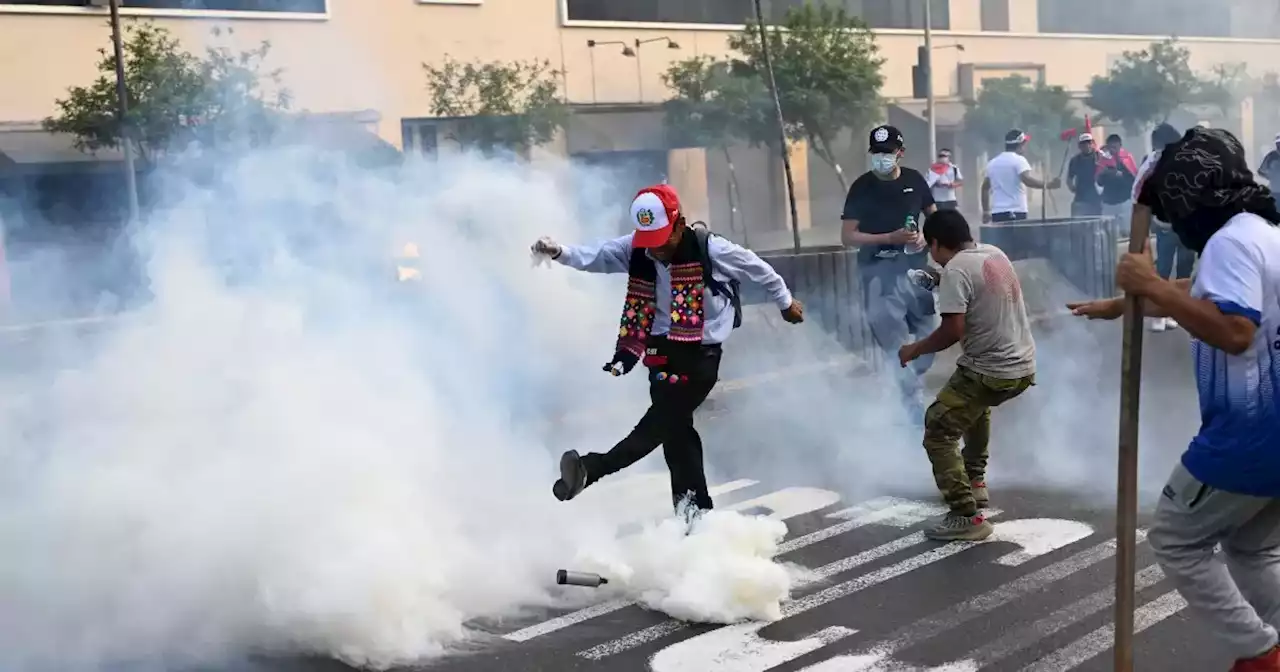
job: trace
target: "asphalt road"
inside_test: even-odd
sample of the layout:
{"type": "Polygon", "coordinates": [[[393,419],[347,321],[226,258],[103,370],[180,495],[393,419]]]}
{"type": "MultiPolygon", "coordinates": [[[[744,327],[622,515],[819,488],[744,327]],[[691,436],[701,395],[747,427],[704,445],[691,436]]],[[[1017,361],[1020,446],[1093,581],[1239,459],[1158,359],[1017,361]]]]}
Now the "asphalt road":
{"type": "MultiPolygon", "coordinates": [[[[1111,670],[1111,623],[1114,573],[1114,475],[1119,324],[1067,324],[1049,328],[1038,341],[1041,352],[1040,384],[1023,399],[996,411],[991,479],[996,536],[980,544],[926,542],[919,535],[928,517],[941,511],[926,479],[900,486],[887,474],[856,475],[854,482],[876,482],[879,487],[850,487],[848,476],[802,482],[746,444],[777,440],[766,432],[744,430],[753,421],[764,426],[795,410],[760,414],[758,398],[728,394],[717,399],[717,409],[751,406],[750,420],[719,410],[705,421],[709,457],[718,483],[737,482],[737,490],[718,496],[717,507],[737,507],[785,518],[790,531],[781,558],[819,571],[820,581],[797,589],[780,622],[722,627],[683,624],[633,605],[609,603],[585,611],[546,613],[499,625],[467,651],[427,666],[442,672],[599,670],[677,672],[795,672],[1019,670],[1047,672],[1111,670]]],[[[1153,504],[1160,485],[1197,425],[1186,334],[1172,332],[1147,336],[1143,391],[1144,510],[1153,504]]],[[[1148,546],[1139,544],[1137,670],[1222,670],[1230,666],[1229,654],[1208,637],[1154,565],[1148,546]]],[[[332,672],[348,669],[330,660],[258,660],[255,669],[297,672],[332,672]]],[[[882,393],[874,385],[861,383],[845,414],[882,393]]],[[[819,464],[810,474],[835,473],[835,465],[820,462],[831,453],[796,447],[819,464]]],[[[919,450],[917,445],[861,446],[861,452],[919,450]]],[[[935,387],[950,372],[950,362],[940,361],[929,378],[935,387]]],[[[777,389],[763,395],[786,408],[777,389]]],[[[874,456],[860,466],[874,468],[874,456]]]]}

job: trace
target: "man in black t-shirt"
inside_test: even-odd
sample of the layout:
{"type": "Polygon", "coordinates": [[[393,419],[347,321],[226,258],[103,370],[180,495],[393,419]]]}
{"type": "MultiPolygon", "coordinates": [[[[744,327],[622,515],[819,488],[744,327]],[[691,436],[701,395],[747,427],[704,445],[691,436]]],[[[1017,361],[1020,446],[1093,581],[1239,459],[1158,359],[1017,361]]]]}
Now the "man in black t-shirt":
{"type": "Polygon", "coordinates": [[[1079,153],[1071,159],[1068,168],[1067,186],[1074,195],[1071,210],[1072,217],[1100,216],[1102,212],[1102,196],[1097,184],[1098,161],[1099,157],[1092,134],[1086,133],[1079,137],[1079,153]]]}
{"type": "Polygon", "coordinates": [[[899,165],[905,150],[903,135],[893,126],[879,126],[871,132],[869,146],[873,169],[858,178],[849,188],[842,215],[842,241],[844,245],[858,248],[857,262],[865,309],[876,344],[883,351],[888,370],[897,373],[903,402],[912,422],[923,424],[924,402],[922,376],[932,363],[932,356],[922,357],[905,370],[899,366],[897,352],[903,344],[930,334],[938,324],[933,294],[910,279],[907,271],[928,269],[927,255],[920,229],[921,215],[935,212],[936,206],[926,179],[918,171],[899,165]]]}

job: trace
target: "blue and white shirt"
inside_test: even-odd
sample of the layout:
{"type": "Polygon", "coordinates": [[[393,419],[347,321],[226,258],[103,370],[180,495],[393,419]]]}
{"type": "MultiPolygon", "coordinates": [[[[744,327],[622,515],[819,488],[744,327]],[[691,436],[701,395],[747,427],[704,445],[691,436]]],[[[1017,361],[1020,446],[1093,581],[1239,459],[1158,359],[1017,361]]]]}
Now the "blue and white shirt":
{"type": "Polygon", "coordinates": [[[1252,345],[1241,355],[1232,355],[1196,340],[1192,342],[1202,419],[1201,429],[1182,458],[1184,466],[1201,482],[1224,491],[1262,497],[1280,497],[1280,229],[1258,216],[1246,213],[1236,216],[1210,238],[1200,259],[1200,267],[1192,288],[1192,296],[1213,301],[1224,314],[1244,316],[1258,325],[1252,345]]]}
{"type": "MultiPolygon", "coordinates": [[[[784,310],[792,304],[792,296],[783,279],[771,266],[754,253],[720,236],[711,236],[708,240],[708,254],[712,262],[712,277],[727,285],[730,279],[760,286],[779,310],[784,310]]],[[[564,245],[557,262],[578,270],[596,273],[628,273],[630,266],[633,233],[595,245],[564,245]]],[[[715,296],[709,289],[704,296],[705,323],[703,344],[723,344],[733,331],[734,310],[728,297],[715,296]]],[[[667,334],[670,328],[670,307],[665,301],[657,301],[654,307],[656,312],[651,333],[655,336],[667,334]]],[[[656,296],[670,296],[670,271],[666,264],[656,263],[656,296]]]]}

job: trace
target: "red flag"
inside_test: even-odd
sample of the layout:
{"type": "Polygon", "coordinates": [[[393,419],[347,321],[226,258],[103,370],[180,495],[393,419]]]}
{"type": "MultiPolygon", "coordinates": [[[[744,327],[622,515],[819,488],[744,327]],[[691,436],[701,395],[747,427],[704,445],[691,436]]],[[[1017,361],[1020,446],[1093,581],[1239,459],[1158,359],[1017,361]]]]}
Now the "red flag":
{"type": "Polygon", "coordinates": [[[1083,132],[1091,134],[1092,132],[1092,126],[1090,116],[1086,113],[1084,125],[1085,131],[1083,132]]]}

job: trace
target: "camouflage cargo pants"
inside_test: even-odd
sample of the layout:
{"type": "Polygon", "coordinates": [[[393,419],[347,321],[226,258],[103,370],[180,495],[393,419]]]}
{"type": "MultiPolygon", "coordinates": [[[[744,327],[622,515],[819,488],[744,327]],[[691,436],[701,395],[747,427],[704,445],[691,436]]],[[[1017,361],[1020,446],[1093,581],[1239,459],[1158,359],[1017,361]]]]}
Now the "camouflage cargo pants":
{"type": "Polygon", "coordinates": [[[1034,376],[1009,380],[994,378],[958,366],[955,372],[926,412],[923,444],[931,463],[936,484],[952,511],[969,516],[975,515],[978,509],[969,483],[984,480],[989,455],[991,409],[1018,396],[1035,383],[1034,376]],[[959,445],[962,438],[964,442],[963,452],[959,445]]]}

